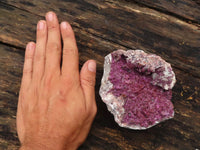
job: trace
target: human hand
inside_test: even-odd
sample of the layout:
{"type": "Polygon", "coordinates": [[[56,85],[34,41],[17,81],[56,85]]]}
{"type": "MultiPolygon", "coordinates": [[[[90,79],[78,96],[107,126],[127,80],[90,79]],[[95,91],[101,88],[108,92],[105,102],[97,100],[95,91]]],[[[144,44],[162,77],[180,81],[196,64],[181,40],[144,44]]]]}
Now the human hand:
{"type": "Polygon", "coordinates": [[[66,22],[62,22],[60,26],[59,25],[58,20],[55,13],[49,12],[46,16],[46,20],[39,21],[37,27],[37,37],[36,44],[33,42],[28,43],[25,54],[25,58],[22,81],[19,96],[17,115],[17,130],[20,142],[21,142],[21,149],[29,149],[33,150],[46,149],[52,149],[56,150],[67,149],[73,150],[78,148],[83,143],[86,138],[97,110],[96,106],[94,89],[96,72],[96,62],[92,60],[87,61],[83,66],[79,74],[79,64],[78,51],[73,31],[70,25],[66,22]],[[63,51],[61,51],[61,35],[63,40],[63,51]],[[62,55],[62,64],[61,61],[61,53],[62,55]]]}

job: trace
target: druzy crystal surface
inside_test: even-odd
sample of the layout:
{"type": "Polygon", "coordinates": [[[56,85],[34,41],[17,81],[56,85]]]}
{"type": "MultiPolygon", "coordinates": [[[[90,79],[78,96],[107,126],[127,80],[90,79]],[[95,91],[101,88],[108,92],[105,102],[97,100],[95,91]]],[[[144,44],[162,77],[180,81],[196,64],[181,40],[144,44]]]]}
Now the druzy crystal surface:
{"type": "Polygon", "coordinates": [[[158,56],[153,54],[148,54],[141,50],[130,50],[126,51],[122,50],[118,50],[113,52],[105,57],[104,68],[104,72],[100,89],[100,95],[102,99],[106,104],[108,109],[114,116],[115,120],[120,126],[133,129],[146,129],[151,127],[157,124],[162,121],[172,118],[174,115],[173,105],[171,101],[172,95],[172,89],[176,81],[174,72],[172,70],[171,65],[158,56]]]}

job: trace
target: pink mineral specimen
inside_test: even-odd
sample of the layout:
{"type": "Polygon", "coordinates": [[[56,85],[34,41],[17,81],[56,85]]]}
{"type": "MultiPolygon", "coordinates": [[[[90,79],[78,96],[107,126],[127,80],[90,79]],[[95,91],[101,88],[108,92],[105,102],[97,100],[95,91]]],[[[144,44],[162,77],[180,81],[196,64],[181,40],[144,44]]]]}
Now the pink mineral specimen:
{"type": "Polygon", "coordinates": [[[114,116],[115,120],[120,126],[133,129],[146,129],[151,127],[163,121],[168,119],[173,118],[174,114],[173,105],[171,101],[172,95],[172,89],[176,81],[174,72],[173,72],[170,64],[165,61],[160,57],[154,54],[148,54],[141,50],[130,50],[126,51],[122,50],[118,50],[113,52],[105,57],[104,68],[104,74],[102,79],[102,83],[100,89],[100,95],[102,99],[106,104],[108,109],[114,116]]]}

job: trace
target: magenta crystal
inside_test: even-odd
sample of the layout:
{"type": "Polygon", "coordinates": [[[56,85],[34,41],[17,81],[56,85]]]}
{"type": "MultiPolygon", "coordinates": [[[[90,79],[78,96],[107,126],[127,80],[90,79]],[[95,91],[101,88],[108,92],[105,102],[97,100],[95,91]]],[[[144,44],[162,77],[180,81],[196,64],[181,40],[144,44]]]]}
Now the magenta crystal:
{"type": "Polygon", "coordinates": [[[120,126],[129,128],[134,129],[146,129],[151,127],[162,121],[172,118],[174,115],[173,105],[171,101],[172,93],[171,89],[172,89],[176,81],[174,72],[172,70],[171,65],[158,56],[153,54],[148,54],[140,50],[130,50],[126,51],[118,50],[113,52],[105,57],[104,69],[104,73],[100,90],[100,94],[103,100],[107,105],[108,109],[114,116],[116,121],[120,126]]]}

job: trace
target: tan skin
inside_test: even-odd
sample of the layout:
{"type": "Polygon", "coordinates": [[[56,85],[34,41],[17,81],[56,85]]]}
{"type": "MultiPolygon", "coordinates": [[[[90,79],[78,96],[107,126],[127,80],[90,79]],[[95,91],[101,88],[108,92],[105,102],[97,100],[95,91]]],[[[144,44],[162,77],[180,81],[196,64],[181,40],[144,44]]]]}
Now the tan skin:
{"type": "Polygon", "coordinates": [[[79,64],[78,51],[75,38],[74,33],[68,22],[62,22],[59,26],[59,23],[55,13],[49,11],[46,15],[46,20],[39,21],[37,27],[37,36],[36,43],[32,42],[28,43],[26,48],[23,74],[18,104],[17,119],[17,131],[21,145],[20,150],[43,150],[48,149],[59,150],[76,149],[83,143],[87,136],[96,113],[97,109],[96,105],[94,88],[95,84],[96,68],[96,62],[93,60],[88,60],[83,66],[79,73],[79,64]],[[61,37],[63,40],[63,50],[61,50],[61,37]],[[60,68],[61,60],[61,53],[63,58],[61,67],[60,68]]]}

